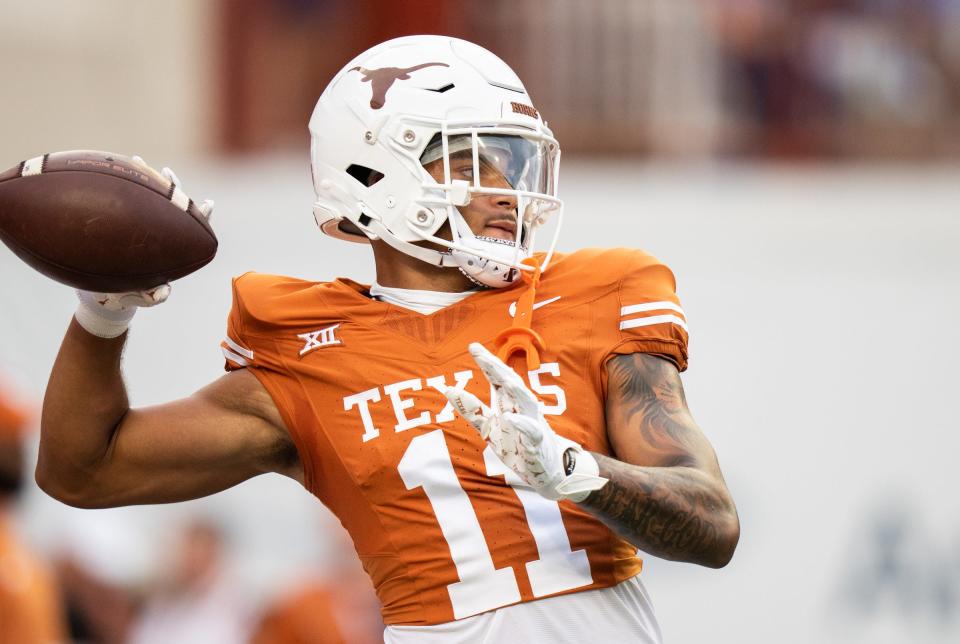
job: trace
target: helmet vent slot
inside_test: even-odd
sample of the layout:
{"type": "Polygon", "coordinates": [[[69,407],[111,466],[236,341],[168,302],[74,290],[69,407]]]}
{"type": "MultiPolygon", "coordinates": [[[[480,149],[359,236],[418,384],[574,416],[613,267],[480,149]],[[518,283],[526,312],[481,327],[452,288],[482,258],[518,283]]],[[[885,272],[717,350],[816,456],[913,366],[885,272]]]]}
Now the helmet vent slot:
{"type": "Polygon", "coordinates": [[[427,90],[439,93],[443,93],[448,91],[454,88],[456,86],[452,83],[448,84],[438,88],[422,88],[427,90]]]}
{"type": "Polygon", "coordinates": [[[346,173],[365,186],[369,187],[374,185],[384,178],[384,174],[371,168],[356,164],[352,164],[346,169],[346,173]]]}
{"type": "Polygon", "coordinates": [[[518,87],[492,81],[488,81],[490,85],[498,88],[516,92],[520,94],[526,94],[525,90],[521,87],[518,87]]]}

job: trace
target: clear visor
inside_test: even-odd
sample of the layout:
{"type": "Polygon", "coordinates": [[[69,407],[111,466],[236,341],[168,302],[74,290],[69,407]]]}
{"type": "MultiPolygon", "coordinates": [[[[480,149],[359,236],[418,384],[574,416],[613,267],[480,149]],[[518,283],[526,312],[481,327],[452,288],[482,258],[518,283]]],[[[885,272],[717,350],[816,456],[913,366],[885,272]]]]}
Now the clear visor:
{"type": "Polygon", "coordinates": [[[438,183],[449,184],[456,180],[466,181],[474,188],[514,191],[536,195],[556,196],[556,183],[554,175],[558,150],[551,142],[514,135],[472,133],[447,136],[448,169],[444,167],[444,148],[442,135],[437,135],[428,145],[421,156],[421,162],[425,168],[438,183]]]}

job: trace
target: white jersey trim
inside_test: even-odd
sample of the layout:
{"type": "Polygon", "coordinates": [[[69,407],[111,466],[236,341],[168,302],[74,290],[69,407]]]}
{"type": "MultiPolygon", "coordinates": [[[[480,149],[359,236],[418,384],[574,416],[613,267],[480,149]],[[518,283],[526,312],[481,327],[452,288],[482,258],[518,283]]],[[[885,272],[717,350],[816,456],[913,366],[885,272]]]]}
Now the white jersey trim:
{"type": "Polygon", "coordinates": [[[479,291],[476,290],[462,292],[451,292],[417,290],[383,286],[375,282],[370,286],[370,294],[373,298],[387,303],[414,311],[423,315],[429,315],[456,303],[479,291]]]}
{"type": "Polygon", "coordinates": [[[685,317],[684,311],[675,303],[668,301],[660,301],[631,305],[621,307],[621,317],[637,313],[646,312],[657,310],[673,310],[685,317]]]}
{"type": "Polygon", "coordinates": [[[254,354],[252,350],[247,349],[241,345],[234,341],[228,336],[224,338],[224,342],[236,353],[250,360],[254,360],[254,354]]]}
{"type": "Polygon", "coordinates": [[[243,357],[225,347],[221,347],[224,356],[229,360],[241,366],[247,367],[250,363],[243,357]]]}
{"type": "Polygon", "coordinates": [[[675,324],[688,332],[687,326],[684,320],[675,315],[668,314],[654,316],[644,317],[621,321],[619,326],[620,330],[666,323],[670,323],[675,324]]]}

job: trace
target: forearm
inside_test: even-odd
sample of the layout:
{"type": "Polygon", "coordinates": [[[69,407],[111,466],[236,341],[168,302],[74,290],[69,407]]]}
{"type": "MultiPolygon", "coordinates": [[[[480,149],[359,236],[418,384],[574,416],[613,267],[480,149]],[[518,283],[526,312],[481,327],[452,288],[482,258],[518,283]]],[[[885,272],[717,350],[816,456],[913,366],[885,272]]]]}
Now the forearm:
{"type": "Polygon", "coordinates": [[[603,488],[591,493],[580,505],[587,509],[617,533],[644,551],[661,558],[696,563],[711,567],[722,567],[729,562],[739,538],[739,523],[736,511],[724,484],[701,470],[689,467],[646,467],[633,465],[599,454],[594,454],[600,468],[600,475],[610,480],[603,488]]]}
{"type": "Polygon", "coordinates": [[[44,489],[58,498],[70,493],[87,480],[107,453],[117,426],[129,408],[127,394],[121,375],[120,361],[126,335],[110,339],[99,338],[83,330],[75,320],[71,321],[52,370],[43,402],[40,446],[36,479],[44,489]]]}

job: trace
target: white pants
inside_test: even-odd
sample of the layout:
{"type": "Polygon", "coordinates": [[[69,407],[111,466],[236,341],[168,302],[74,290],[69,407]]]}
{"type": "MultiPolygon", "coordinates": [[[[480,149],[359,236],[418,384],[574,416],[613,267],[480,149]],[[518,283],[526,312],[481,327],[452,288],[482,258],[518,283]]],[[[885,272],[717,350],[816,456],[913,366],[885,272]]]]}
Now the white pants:
{"type": "Polygon", "coordinates": [[[384,633],[385,644],[443,643],[496,644],[504,642],[520,642],[524,644],[602,644],[608,642],[627,642],[641,644],[661,644],[661,635],[649,597],[639,577],[635,576],[612,587],[581,592],[512,605],[456,621],[430,626],[388,626],[384,633]]]}

